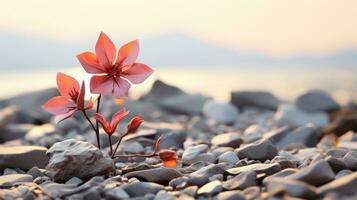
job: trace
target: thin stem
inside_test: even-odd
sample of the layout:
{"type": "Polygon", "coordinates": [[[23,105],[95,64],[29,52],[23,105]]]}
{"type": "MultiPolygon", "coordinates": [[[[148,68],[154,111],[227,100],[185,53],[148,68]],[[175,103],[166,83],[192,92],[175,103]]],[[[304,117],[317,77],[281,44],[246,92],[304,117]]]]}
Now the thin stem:
{"type": "Polygon", "coordinates": [[[122,157],[126,158],[135,157],[151,157],[158,156],[158,154],[156,153],[152,153],[154,154],[138,154],[124,155],[118,155],[114,156],[113,154],[112,158],[122,157]]]}
{"type": "Polygon", "coordinates": [[[112,142],[111,135],[108,135],[109,143],[110,148],[110,152],[109,155],[112,155],[113,151],[112,146],[112,142]]]}
{"type": "MultiPolygon", "coordinates": [[[[96,122],[96,134],[98,147],[100,150],[101,146],[100,144],[99,129],[99,123],[97,119],[96,122]]],[[[96,113],[99,113],[100,109],[101,94],[100,93],[97,100],[97,104],[96,113]]]]}
{"type": "Polygon", "coordinates": [[[93,130],[95,131],[97,136],[97,140],[98,148],[100,148],[99,137],[99,132],[97,128],[96,130],[96,128],[88,116],[85,110],[82,110],[82,112],[87,120],[91,125],[93,130]]]}
{"type": "Polygon", "coordinates": [[[116,146],[114,151],[111,155],[112,158],[114,158],[114,156],[116,153],[121,142],[123,138],[127,133],[128,132],[126,132],[122,134],[119,139],[116,146]]]}

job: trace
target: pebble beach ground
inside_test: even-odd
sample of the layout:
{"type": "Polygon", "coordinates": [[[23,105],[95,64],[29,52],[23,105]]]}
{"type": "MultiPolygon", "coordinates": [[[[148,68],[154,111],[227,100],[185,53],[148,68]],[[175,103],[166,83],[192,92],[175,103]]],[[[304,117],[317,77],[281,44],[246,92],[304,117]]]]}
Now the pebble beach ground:
{"type": "MultiPolygon", "coordinates": [[[[54,124],[50,114],[41,109],[41,105],[49,98],[57,95],[57,89],[53,88],[30,93],[23,94],[0,101],[0,199],[70,199],[74,200],[89,199],[145,199],[152,200],[197,199],[237,200],[266,199],[357,199],[357,106],[353,103],[341,106],[328,94],[321,91],[307,91],[291,103],[278,99],[272,94],[265,91],[232,91],[230,103],[219,102],[208,96],[189,93],[160,81],[156,81],[150,91],[137,100],[127,99],[124,106],[131,111],[129,119],[137,114],[141,114],[145,122],[138,132],[126,138],[119,148],[120,154],[148,154],[154,151],[155,141],[162,135],[161,148],[176,150],[179,164],[173,168],[163,167],[159,158],[109,158],[107,137],[103,131],[100,135],[103,150],[96,148],[96,138],[90,127],[79,114],[58,124],[54,124]]],[[[106,116],[110,116],[122,106],[104,97],[101,112],[106,116]]],[[[117,143],[119,133],[125,129],[124,123],[113,136],[113,142],[117,143]]]]}

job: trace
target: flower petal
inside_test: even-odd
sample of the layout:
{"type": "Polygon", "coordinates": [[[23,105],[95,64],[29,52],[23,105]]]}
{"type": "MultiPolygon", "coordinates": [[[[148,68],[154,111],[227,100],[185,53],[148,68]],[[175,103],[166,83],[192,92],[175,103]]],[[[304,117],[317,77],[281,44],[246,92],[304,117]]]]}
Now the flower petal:
{"type": "Polygon", "coordinates": [[[113,90],[112,92],[114,97],[127,97],[128,95],[129,90],[131,86],[129,82],[128,81],[123,79],[119,77],[116,77],[114,80],[113,90]]]}
{"type": "Polygon", "coordinates": [[[49,100],[43,105],[42,106],[43,109],[55,115],[63,114],[69,112],[69,107],[76,107],[76,105],[72,100],[67,98],[68,97],[61,96],[58,96],[54,97],[49,100]]]}
{"type": "Polygon", "coordinates": [[[105,72],[105,67],[100,64],[95,54],[91,52],[84,52],[84,53],[77,55],[77,57],[79,61],[87,73],[94,74],[106,73],[105,72]]]}
{"type": "Polygon", "coordinates": [[[115,113],[112,117],[111,123],[110,124],[113,129],[116,129],[117,125],[129,114],[129,111],[125,111],[127,110],[124,108],[115,113]]]}
{"type": "Polygon", "coordinates": [[[93,115],[97,121],[101,124],[104,130],[107,134],[111,134],[115,131],[112,131],[109,123],[102,115],[98,113],[94,113],[93,115]]]}
{"type": "Polygon", "coordinates": [[[93,76],[90,81],[90,87],[91,93],[100,94],[105,94],[113,91],[113,89],[114,79],[110,76],[105,75],[102,75],[98,76],[93,76]]]}
{"type": "Polygon", "coordinates": [[[79,110],[84,110],[84,104],[85,92],[85,88],[84,81],[82,81],[82,83],[79,94],[77,100],[77,106],[79,110]]]}
{"type": "Polygon", "coordinates": [[[171,150],[164,150],[158,153],[159,157],[163,162],[163,165],[166,167],[176,167],[177,165],[177,159],[176,152],[171,150]]]}
{"type": "Polygon", "coordinates": [[[146,65],[141,63],[134,63],[131,67],[124,71],[123,72],[123,77],[127,79],[131,82],[135,84],[137,84],[141,83],[145,80],[154,72],[153,69],[146,65]]]}
{"type": "Polygon", "coordinates": [[[73,115],[77,110],[78,109],[73,109],[75,110],[72,110],[66,113],[55,116],[54,120],[56,124],[57,123],[58,123],[66,119],[68,119],[68,118],[73,116],[73,115]]]}
{"type": "Polygon", "coordinates": [[[97,41],[95,49],[96,53],[98,59],[101,64],[107,67],[112,65],[114,62],[116,54],[116,48],[113,42],[112,41],[105,33],[101,32],[99,37],[97,41]]]}
{"type": "Polygon", "coordinates": [[[80,87],[78,82],[77,81],[77,80],[70,76],[62,73],[58,71],[57,76],[57,86],[59,91],[61,95],[66,97],[71,98],[70,93],[77,92],[79,92],[80,87]]]}
{"type": "Polygon", "coordinates": [[[139,42],[138,40],[134,40],[122,46],[119,50],[117,59],[116,63],[122,65],[120,66],[125,66],[131,64],[135,62],[138,56],[139,52],[139,42]]]}

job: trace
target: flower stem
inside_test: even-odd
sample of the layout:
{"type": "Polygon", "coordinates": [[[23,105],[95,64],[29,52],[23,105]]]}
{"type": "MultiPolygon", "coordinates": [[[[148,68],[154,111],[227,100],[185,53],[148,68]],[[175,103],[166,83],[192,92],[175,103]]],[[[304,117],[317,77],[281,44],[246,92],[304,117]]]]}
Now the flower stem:
{"type": "Polygon", "coordinates": [[[115,154],[116,153],[121,142],[123,138],[127,133],[128,132],[126,132],[122,134],[119,139],[117,143],[116,148],[115,148],[113,153],[111,155],[112,158],[114,158],[115,154]]]}
{"type": "MultiPolygon", "coordinates": [[[[99,123],[97,119],[96,122],[96,131],[95,129],[96,133],[98,147],[100,150],[101,146],[100,144],[99,129],[99,123]]],[[[101,94],[100,93],[97,100],[97,104],[96,113],[99,113],[100,109],[101,94]]]]}
{"type": "Polygon", "coordinates": [[[112,155],[113,152],[112,143],[111,135],[108,135],[109,143],[110,149],[110,151],[109,155],[112,155]]]}
{"type": "Polygon", "coordinates": [[[132,157],[151,157],[158,156],[158,154],[156,153],[152,153],[154,154],[137,154],[123,155],[118,155],[114,156],[114,154],[112,157],[113,159],[119,157],[129,158],[132,157]]]}
{"type": "Polygon", "coordinates": [[[100,144],[99,140],[100,142],[99,137],[99,129],[96,128],[88,116],[85,110],[82,110],[82,112],[87,120],[91,125],[93,130],[95,131],[97,136],[97,141],[98,147],[100,150],[100,144]]]}

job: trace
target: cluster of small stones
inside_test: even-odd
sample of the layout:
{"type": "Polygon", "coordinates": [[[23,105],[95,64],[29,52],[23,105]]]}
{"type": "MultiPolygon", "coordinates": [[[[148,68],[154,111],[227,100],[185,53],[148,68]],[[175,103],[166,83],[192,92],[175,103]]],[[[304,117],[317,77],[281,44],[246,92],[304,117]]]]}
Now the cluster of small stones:
{"type": "MultiPolygon", "coordinates": [[[[57,94],[55,88],[22,95],[0,101],[0,199],[71,199],[75,200],[88,199],[143,199],[154,200],[195,199],[239,200],[264,199],[357,199],[357,112],[355,104],[340,106],[326,93],[319,91],[310,91],[299,96],[294,102],[288,103],[281,101],[268,92],[237,91],[233,92],[229,103],[218,102],[207,96],[196,94],[189,94],[176,87],[168,85],[157,80],[149,93],[137,100],[127,100],[126,107],[131,111],[131,115],[142,114],[146,122],[139,132],[126,138],[118,150],[122,154],[148,154],[152,152],[155,140],[163,134],[161,148],[176,150],[178,157],[178,165],[174,168],[164,168],[158,158],[109,158],[107,137],[103,131],[100,136],[104,148],[100,150],[95,147],[96,139],[88,124],[82,121],[80,114],[55,126],[50,115],[41,110],[40,105],[47,99],[57,94]]],[[[110,116],[119,106],[106,101],[104,96],[104,103],[101,109],[106,116],[110,116]]],[[[118,135],[126,127],[122,126],[113,137],[114,143],[118,141],[118,135]]]]}

